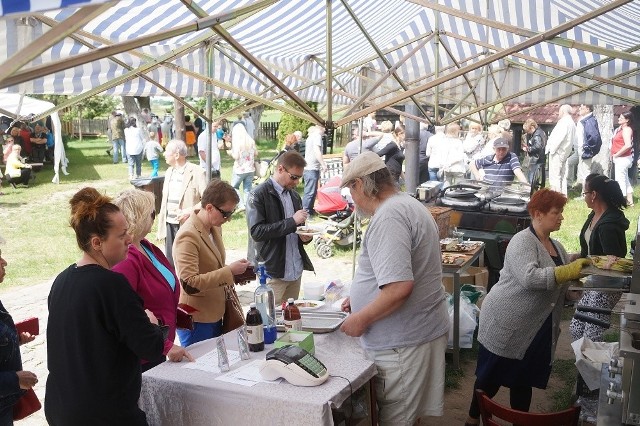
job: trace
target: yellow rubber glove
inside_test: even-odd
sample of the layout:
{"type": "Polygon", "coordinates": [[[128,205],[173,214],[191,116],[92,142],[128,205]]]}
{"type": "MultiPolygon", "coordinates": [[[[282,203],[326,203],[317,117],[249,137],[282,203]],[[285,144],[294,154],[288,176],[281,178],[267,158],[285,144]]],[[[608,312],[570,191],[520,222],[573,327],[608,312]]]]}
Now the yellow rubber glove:
{"type": "Polygon", "coordinates": [[[576,280],[580,277],[582,268],[591,264],[591,260],[584,258],[580,258],[566,265],[556,267],[554,270],[554,273],[557,284],[561,284],[571,280],[576,280]]]}

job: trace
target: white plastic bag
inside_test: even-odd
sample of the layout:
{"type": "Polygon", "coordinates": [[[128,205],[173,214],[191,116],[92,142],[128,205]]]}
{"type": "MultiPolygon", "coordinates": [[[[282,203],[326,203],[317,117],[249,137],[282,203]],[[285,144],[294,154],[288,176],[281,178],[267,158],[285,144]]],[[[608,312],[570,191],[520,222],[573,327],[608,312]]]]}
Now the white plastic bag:
{"type": "MultiPolygon", "coordinates": [[[[479,311],[478,307],[470,302],[467,298],[461,295],[460,300],[460,310],[459,314],[460,318],[459,325],[459,348],[471,348],[473,343],[473,337],[477,324],[476,318],[479,311]]],[[[450,320],[448,342],[448,347],[453,347],[453,340],[454,314],[452,296],[448,294],[449,306],[448,308],[450,320]]]]}

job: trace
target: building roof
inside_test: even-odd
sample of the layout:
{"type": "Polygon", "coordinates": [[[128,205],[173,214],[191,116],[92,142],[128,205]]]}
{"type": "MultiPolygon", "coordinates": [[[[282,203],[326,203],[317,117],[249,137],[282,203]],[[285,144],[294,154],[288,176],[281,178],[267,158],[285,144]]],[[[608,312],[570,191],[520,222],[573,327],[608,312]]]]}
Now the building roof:
{"type": "MultiPolygon", "coordinates": [[[[501,117],[508,116],[510,121],[513,123],[522,123],[531,117],[538,125],[551,124],[555,124],[558,120],[558,111],[561,104],[548,104],[530,111],[527,111],[521,114],[516,114],[520,111],[526,110],[532,106],[532,104],[516,103],[506,104],[504,113],[499,117],[494,118],[493,122],[497,122],[501,117]]],[[[614,105],[614,115],[616,116],[628,110],[632,107],[628,105],[614,105]]],[[[579,105],[573,105],[576,115],[579,105]]]]}

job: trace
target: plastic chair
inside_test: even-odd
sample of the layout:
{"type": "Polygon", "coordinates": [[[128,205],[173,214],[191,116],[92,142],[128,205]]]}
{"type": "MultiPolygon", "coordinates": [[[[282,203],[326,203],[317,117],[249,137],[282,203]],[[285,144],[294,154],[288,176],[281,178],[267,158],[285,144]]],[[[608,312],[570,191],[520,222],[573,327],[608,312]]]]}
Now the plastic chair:
{"type": "Polygon", "coordinates": [[[515,410],[501,405],[492,400],[481,390],[476,390],[483,425],[488,426],[499,426],[504,423],[498,423],[493,417],[521,426],[577,426],[578,424],[581,407],[577,406],[561,411],[553,413],[532,413],[515,410]]]}

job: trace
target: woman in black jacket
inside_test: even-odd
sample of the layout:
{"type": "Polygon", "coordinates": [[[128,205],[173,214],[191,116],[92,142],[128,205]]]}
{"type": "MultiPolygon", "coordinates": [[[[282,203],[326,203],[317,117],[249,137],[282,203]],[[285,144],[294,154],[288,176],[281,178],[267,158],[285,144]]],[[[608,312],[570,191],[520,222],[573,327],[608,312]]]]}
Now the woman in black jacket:
{"type": "MultiPolygon", "coordinates": [[[[592,210],[582,228],[580,235],[581,252],[579,257],[586,257],[590,255],[610,255],[620,257],[625,257],[627,252],[627,245],[625,233],[629,226],[629,221],[621,210],[627,206],[626,199],[617,183],[605,176],[597,174],[591,174],[585,179],[583,196],[588,207],[592,210]]],[[[621,293],[615,292],[585,291],[578,305],[612,309],[620,299],[621,293]]],[[[570,325],[570,332],[574,341],[584,336],[594,341],[601,341],[605,328],[593,324],[589,324],[573,318],[570,325]]],[[[589,313],[588,315],[604,321],[609,321],[611,315],[589,313]]]]}
{"type": "MultiPolygon", "coordinates": [[[[27,333],[18,333],[18,332],[11,316],[0,302],[0,425],[13,425],[13,407],[25,390],[32,388],[38,381],[36,375],[31,372],[22,370],[21,353],[20,355],[19,345],[32,341],[35,337],[27,333]]],[[[0,283],[4,280],[5,274],[5,268],[7,264],[0,251],[0,283]]]]}
{"type": "Polygon", "coordinates": [[[523,129],[526,133],[526,144],[522,144],[522,149],[526,152],[529,158],[529,163],[528,180],[531,185],[535,186],[536,175],[539,170],[542,174],[542,178],[540,183],[540,187],[544,187],[545,185],[544,173],[546,156],[545,151],[547,140],[547,136],[545,132],[539,128],[536,122],[532,119],[527,119],[523,125],[523,129]]]}

